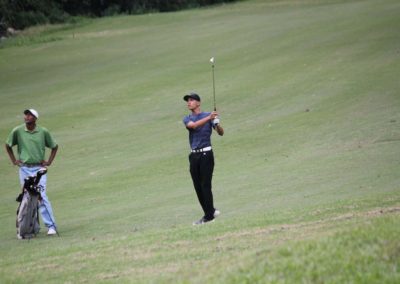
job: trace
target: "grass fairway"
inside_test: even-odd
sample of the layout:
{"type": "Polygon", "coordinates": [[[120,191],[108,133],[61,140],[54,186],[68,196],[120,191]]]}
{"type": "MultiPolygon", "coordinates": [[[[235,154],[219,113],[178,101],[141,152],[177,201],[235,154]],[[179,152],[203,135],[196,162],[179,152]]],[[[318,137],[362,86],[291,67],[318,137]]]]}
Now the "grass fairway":
{"type": "Polygon", "coordinates": [[[0,156],[1,193],[0,208],[0,283],[44,282],[49,283],[113,282],[194,283],[400,283],[400,81],[400,2],[396,0],[334,1],[254,1],[174,13],[114,17],[89,21],[80,25],[32,30],[0,49],[0,136],[4,141],[13,127],[22,123],[22,109],[32,107],[40,112],[39,123],[52,131],[60,146],[58,156],[49,170],[48,192],[62,237],[47,238],[44,230],[32,241],[17,241],[15,231],[15,198],[19,190],[16,167],[12,167],[4,150],[0,156]],[[188,137],[181,120],[187,112],[182,96],[194,89],[203,97],[203,111],[212,109],[212,80],[209,59],[216,56],[216,82],[217,104],[226,133],[223,138],[213,135],[216,163],[213,182],[215,203],[222,214],[214,224],[198,227],[191,225],[201,214],[188,172],[188,137]]]}

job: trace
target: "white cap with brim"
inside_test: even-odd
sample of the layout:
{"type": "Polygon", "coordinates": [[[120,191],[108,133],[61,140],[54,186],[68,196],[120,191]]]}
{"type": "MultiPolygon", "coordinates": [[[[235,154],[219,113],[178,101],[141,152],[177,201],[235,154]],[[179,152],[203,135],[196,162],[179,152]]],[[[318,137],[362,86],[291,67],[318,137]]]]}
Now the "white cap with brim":
{"type": "Polygon", "coordinates": [[[39,116],[38,112],[34,109],[26,109],[24,112],[24,114],[28,114],[29,112],[31,114],[37,118],[39,118],[39,116]]]}

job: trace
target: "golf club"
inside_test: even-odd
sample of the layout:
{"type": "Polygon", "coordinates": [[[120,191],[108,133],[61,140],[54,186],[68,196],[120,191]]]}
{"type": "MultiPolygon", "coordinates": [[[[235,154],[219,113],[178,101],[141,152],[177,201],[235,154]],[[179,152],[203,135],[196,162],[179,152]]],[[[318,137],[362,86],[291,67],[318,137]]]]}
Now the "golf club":
{"type": "Polygon", "coordinates": [[[214,68],[215,59],[213,56],[210,60],[210,61],[212,64],[212,72],[213,88],[213,99],[214,107],[214,111],[216,111],[216,104],[215,89],[215,83],[214,68]]]}

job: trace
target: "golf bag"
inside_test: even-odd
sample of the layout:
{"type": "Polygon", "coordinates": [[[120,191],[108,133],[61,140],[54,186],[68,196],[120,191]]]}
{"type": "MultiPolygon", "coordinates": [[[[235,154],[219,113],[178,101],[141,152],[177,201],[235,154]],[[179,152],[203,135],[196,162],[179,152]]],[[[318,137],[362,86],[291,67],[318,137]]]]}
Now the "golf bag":
{"type": "Polygon", "coordinates": [[[22,193],[17,197],[16,201],[20,203],[17,210],[17,217],[16,222],[17,232],[17,236],[22,239],[35,237],[34,236],[38,233],[40,229],[38,208],[41,197],[40,193],[41,189],[39,182],[42,176],[47,173],[47,168],[42,168],[37,172],[36,176],[32,176],[25,178],[23,187],[22,188],[22,193]]]}

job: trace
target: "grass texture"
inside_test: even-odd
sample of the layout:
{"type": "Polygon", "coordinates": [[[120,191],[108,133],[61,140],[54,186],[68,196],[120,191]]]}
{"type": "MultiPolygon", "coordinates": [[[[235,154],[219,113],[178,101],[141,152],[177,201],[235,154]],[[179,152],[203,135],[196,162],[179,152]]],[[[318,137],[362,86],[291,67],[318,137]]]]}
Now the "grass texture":
{"type": "Polygon", "coordinates": [[[400,71],[400,2],[392,0],[333,1],[259,1],[255,0],[173,13],[113,17],[87,21],[71,26],[33,28],[0,48],[0,135],[4,141],[12,128],[22,122],[22,110],[35,107],[40,115],[38,123],[51,131],[59,144],[59,152],[48,174],[48,194],[52,203],[61,237],[47,238],[44,228],[37,238],[28,241],[17,241],[15,231],[16,196],[19,190],[16,167],[11,166],[5,151],[0,155],[1,198],[0,203],[0,283],[44,282],[51,283],[131,283],[399,283],[400,159],[400,84],[398,78],[400,71]],[[215,205],[223,213],[213,224],[197,227],[190,225],[202,215],[192,185],[188,169],[188,135],[181,120],[188,112],[182,97],[190,91],[197,91],[203,99],[202,110],[212,110],[212,75],[209,60],[213,55],[216,59],[215,71],[217,106],[225,132],[223,137],[212,135],[216,164],[213,180],[215,205]]]}

